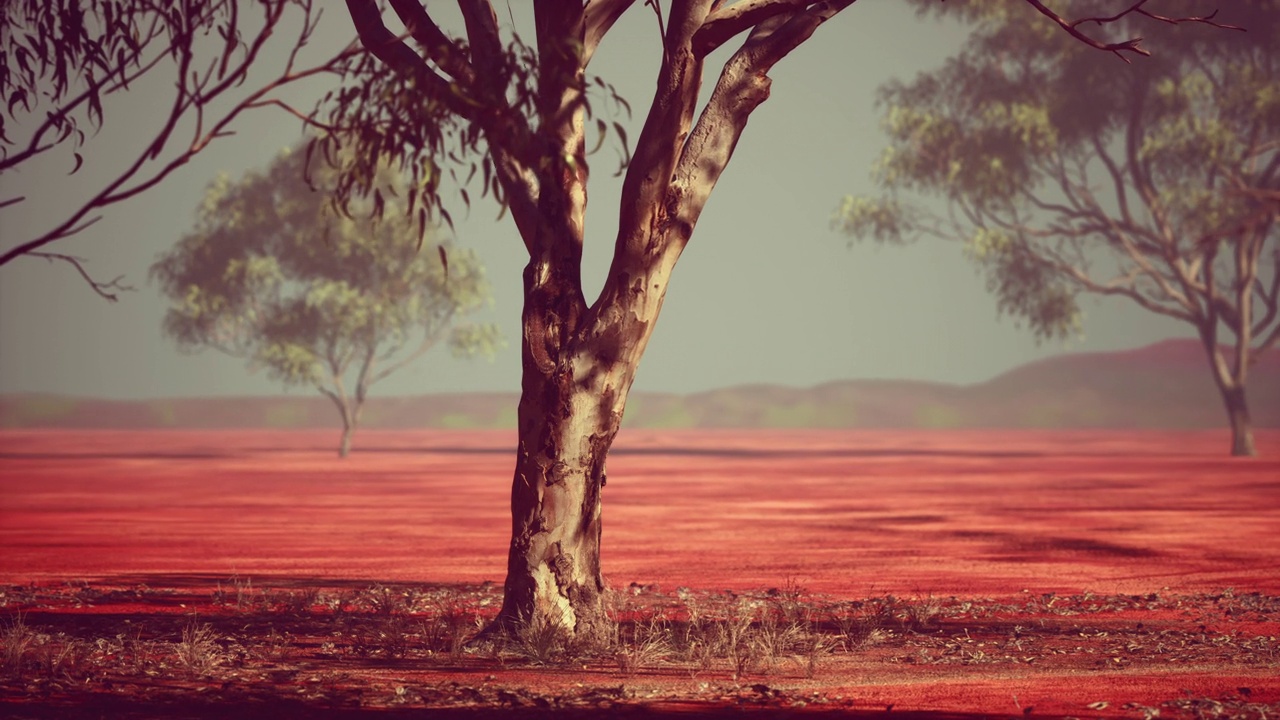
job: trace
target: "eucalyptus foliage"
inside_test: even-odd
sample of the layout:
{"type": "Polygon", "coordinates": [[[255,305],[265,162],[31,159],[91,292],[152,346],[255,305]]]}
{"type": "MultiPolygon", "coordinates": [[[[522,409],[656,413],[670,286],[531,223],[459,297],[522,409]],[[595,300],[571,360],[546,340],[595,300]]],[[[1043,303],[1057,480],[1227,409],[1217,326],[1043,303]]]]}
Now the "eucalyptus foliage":
{"type": "Polygon", "coordinates": [[[394,204],[382,219],[370,218],[368,210],[345,215],[334,211],[328,200],[334,179],[332,171],[317,167],[311,175],[315,190],[303,181],[305,153],[287,149],[264,172],[250,172],[235,182],[223,174],[211,184],[198,211],[196,226],[154,264],[150,272],[171,304],[164,320],[164,332],[186,351],[212,348],[245,360],[287,386],[314,387],[334,401],[348,431],[353,430],[370,386],[412,362],[443,340],[457,356],[491,356],[502,343],[494,325],[458,322],[490,303],[489,286],[473,252],[443,245],[423,247],[412,219],[397,205],[404,194],[404,179],[384,167],[373,185],[394,204]]]}
{"type": "MultiPolygon", "coordinates": [[[[1132,14],[1113,23],[1120,35],[1144,33],[1161,52],[1127,65],[1104,53],[1080,53],[1070,36],[1001,0],[916,1],[923,13],[960,17],[975,28],[963,50],[937,70],[881,87],[879,99],[891,144],[874,170],[884,196],[845,198],[835,224],[853,238],[900,244],[927,236],[963,242],[966,256],[982,271],[1001,311],[1028,325],[1039,340],[1065,337],[1081,326],[1080,294],[1123,296],[1147,310],[1192,324],[1201,336],[1224,394],[1242,393],[1248,366],[1279,338],[1276,221],[1280,202],[1280,14],[1274,1],[1246,0],[1221,5],[1221,12],[1207,22],[1157,22],[1132,14]],[[1223,357],[1219,347],[1221,329],[1235,337],[1233,357],[1223,357]],[[917,200],[938,197],[947,211],[932,210],[917,200]]],[[[1074,18],[1107,17],[1113,3],[1080,0],[1069,5],[1074,18]]],[[[1191,18],[1196,3],[1169,2],[1160,9],[1191,18]]]]}
{"type": "MultiPolygon", "coordinates": [[[[335,71],[354,52],[350,44],[314,61],[302,59],[324,5],[313,0],[213,0],[198,2],[190,0],[5,0],[0,6],[0,173],[30,170],[33,163],[54,163],[73,176],[87,164],[96,165],[89,177],[79,175],[77,184],[58,188],[58,207],[50,227],[26,238],[10,231],[0,244],[0,267],[23,256],[70,263],[99,296],[115,301],[122,277],[105,283],[90,276],[82,258],[49,249],[97,222],[105,210],[151,189],[218,139],[228,135],[240,114],[262,107],[280,107],[300,116],[276,92],[289,85],[335,71]],[[124,114],[131,123],[154,132],[141,147],[104,164],[92,149],[94,135],[122,115],[109,101],[140,87],[150,92],[151,101],[124,114]],[[263,65],[275,66],[275,73],[264,74],[263,65]]],[[[0,193],[0,210],[20,215],[35,210],[32,196],[18,194],[16,183],[0,193]]],[[[42,214],[53,205],[43,198],[42,214]]]]}

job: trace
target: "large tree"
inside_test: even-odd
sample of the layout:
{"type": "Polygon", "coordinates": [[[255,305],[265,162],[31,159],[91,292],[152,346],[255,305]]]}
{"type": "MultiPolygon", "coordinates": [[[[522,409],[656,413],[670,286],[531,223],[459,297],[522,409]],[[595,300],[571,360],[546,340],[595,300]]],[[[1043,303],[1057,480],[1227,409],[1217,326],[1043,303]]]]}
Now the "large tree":
{"type": "Polygon", "coordinates": [[[338,455],[347,457],[370,386],[412,363],[443,340],[460,356],[491,355],[501,341],[494,325],[458,322],[490,301],[489,286],[473,253],[439,245],[440,252],[421,252],[418,231],[397,204],[406,192],[402,178],[383,167],[373,186],[394,204],[385,217],[373,219],[368,212],[339,215],[327,201],[334,174],[323,167],[311,174],[312,186],[304,181],[304,152],[284,151],[265,172],[250,172],[234,183],[224,174],[211,184],[200,207],[196,227],[156,261],[150,272],[172,305],[164,319],[164,331],[184,350],[214,349],[249,362],[285,384],[316,389],[335,403],[343,428],[338,455]]]}
{"type": "MultiPolygon", "coordinates": [[[[854,0],[745,0],[736,4],[714,0],[647,0],[658,29],[656,91],[625,169],[612,262],[599,297],[588,303],[580,281],[588,175],[588,134],[594,147],[611,129],[602,112],[613,106],[609,85],[587,73],[593,55],[617,19],[635,4],[633,0],[539,0],[531,4],[533,39],[529,43],[511,28],[501,33],[497,15],[488,0],[459,0],[462,33],[450,34],[419,0],[388,1],[407,31],[403,37],[386,29],[377,0],[346,0],[358,34],[370,54],[348,63],[348,80],[319,114],[334,132],[316,146],[329,157],[350,131],[359,131],[340,191],[360,194],[377,159],[390,156],[415,175],[419,213],[441,211],[440,180],[462,167],[466,179],[479,172],[482,193],[492,193],[511,215],[527,253],[522,320],[522,393],[518,411],[518,442],[511,498],[512,528],[504,601],[494,631],[547,621],[571,633],[590,633],[603,619],[600,561],[601,499],[607,455],[617,433],[638,363],[654,328],[672,272],[753,111],[769,97],[771,68],[854,0]],[[734,41],[708,97],[700,88],[708,55],[734,41]]],[[[1144,53],[1132,38],[1109,43],[1070,29],[1089,45],[1126,54],[1144,53]]],[[[1036,0],[1027,1],[1043,14],[1058,17],[1036,0]]],[[[620,124],[612,128],[627,147],[620,124]]]]}
{"type": "Polygon", "coordinates": [[[8,231],[0,248],[0,267],[25,257],[68,263],[104,298],[115,301],[121,278],[103,282],[90,276],[81,258],[56,250],[57,242],[70,238],[101,219],[102,212],[157,185],[221,137],[233,134],[236,120],[247,111],[266,106],[292,110],[283,91],[291,85],[331,72],[355,49],[355,43],[312,60],[305,50],[322,12],[313,0],[235,0],[142,2],[138,0],[6,0],[0,8],[0,175],[28,170],[42,162],[60,162],[74,176],[87,162],[94,135],[121,113],[110,102],[140,86],[171,85],[168,103],[131,113],[130,122],[148,124],[155,132],[145,146],[91,183],[68,183],[55,189],[57,200],[2,193],[0,209],[11,218],[37,205],[60,208],[47,229],[25,238],[8,231]],[[282,51],[285,59],[274,74],[262,75],[263,55],[282,51]]]}
{"type": "MultiPolygon", "coordinates": [[[[1080,325],[1079,294],[1121,297],[1148,311],[1189,323],[1198,333],[1230,421],[1233,455],[1255,455],[1245,389],[1250,365],[1279,339],[1280,177],[1280,19],[1275,3],[1241,0],[1224,7],[1219,20],[1248,28],[1248,32],[1223,32],[1205,27],[1156,26],[1146,29],[1162,49],[1158,56],[1126,69],[1098,54],[1080,54],[1070,39],[997,2],[916,2],[924,8],[965,19],[975,26],[966,47],[939,70],[880,89],[891,144],[877,169],[885,197],[846,197],[837,219],[850,236],[898,243],[926,236],[963,243],[967,255],[983,270],[1001,311],[1022,320],[1041,338],[1062,337],[1080,325]],[[933,212],[902,197],[909,194],[941,197],[950,212],[933,212]]],[[[1085,12],[1102,14],[1107,2],[1076,3],[1085,12]]],[[[1118,24],[1135,33],[1128,17],[1118,24]]]]}

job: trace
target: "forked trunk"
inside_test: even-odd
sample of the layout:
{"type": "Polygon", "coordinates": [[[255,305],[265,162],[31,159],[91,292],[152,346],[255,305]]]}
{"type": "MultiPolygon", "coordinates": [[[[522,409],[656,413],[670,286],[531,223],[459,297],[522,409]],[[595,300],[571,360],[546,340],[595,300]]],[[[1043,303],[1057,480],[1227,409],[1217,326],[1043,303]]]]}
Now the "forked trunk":
{"type": "Polygon", "coordinates": [[[519,445],[512,493],[513,526],[503,609],[492,627],[509,631],[549,622],[576,636],[591,632],[602,622],[601,489],[605,484],[605,459],[618,431],[631,382],[659,314],[672,271],[753,110],[769,96],[769,69],[852,0],[831,0],[817,8],[781,3],[762,20],[742,21],[733,9],[712,23],[713,2],[671,4],[655,95],[625,172],[613,260],[598,299],[587,306],[580,277],[587,187],[585,70],[594,46],[628,3],[536,3],[539,59],[536,142],[520,148],[511,134],[495,124],[484,131],[495,152],[496,170],[531,260],[525,270],[519,445]],[[704,59],[718,44],[749,30],[741,48],[730,57],[695,123],[704,59]],[[527,153],[540,158],[536,164],[522,164],[527,153]]]}
{"type": "MultiPolygon", "coordinates": [[[[600,557],[601,499],[606,455],[616,435],[633,377],[660,311],[671,272],[755,108],[769,97],[771,68],[853,0],[830,0],[820,3],[767,3],[753,9],[703,0],[669,4],[655,95],[626,166],[612,263],[597,302],[586,305],[580,277],[587,192],[587,66],[599,42],[632,2],[534,2],[537,49],[534,123],[524,122],[525,98],[513,105],[496,14],[486,3],[461,3],[467,29],[467,49],[429,39],[431,62],[416,54],[382,22],[380,9],[372,0],[348,0],[347,5],[363,45],[390,67],[410,77],[465,128],[474,151],[476,132],[487,142],[486,181],[491,170],[531,259],[525,270],[522,351],[523,381],[519,414],[519,442],[512,494],[513,528],[503,608],[490,630],[515,630],[548,621],[577,636],[602,620],[600,557]],[[709,99],[699,102],[705,57],[738,35],[746,38],[723,66],[709,99]]],[[[415,37],[441,37],[440,31],[414,3],[393,4],[415,37]]],[[[625,150],[627,142],[621,126],[613,123],[625,150]]]]}

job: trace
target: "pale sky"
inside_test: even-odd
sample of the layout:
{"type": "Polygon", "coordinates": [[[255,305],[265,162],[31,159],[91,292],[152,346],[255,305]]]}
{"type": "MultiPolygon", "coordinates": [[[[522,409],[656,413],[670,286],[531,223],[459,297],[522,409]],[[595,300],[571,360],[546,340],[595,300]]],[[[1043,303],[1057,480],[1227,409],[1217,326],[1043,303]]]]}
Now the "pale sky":
{"type": "MultiPolygon", "coordinates": [[[[963,27],[916,18],[908,5],[894,0],[863,0],[831,21],[773,70],[772,97],[756,111],[676,270],[657,328],[639,370],[634,391],[690,392],[745,383],[773,383],[802,387],[839,379],[887,378],[969,383],[985,380],[1022,363],[1057,353],[1132,348],[1167,338],[1192,336],[1191,328],[1115,300],[1085,302],[1085,338],[1037,347],[1030,333],[996,317],[995,301],[957,246],[928,242],[905,248],[854,247],[829,227],[830,217],[844,194],[876,194],[869,168],[886,144],[874,103],[877,85],[937,66],[964,41],[963,27]]],[[[300,138],[300,122],[268,108],[240,119],[235,137],[222,139],[160,186],[107,211],[101,223],[48,249],[81,255],[99,280],[121,276],[138,288],[113,305],[95,296],[69,266],[24,257],[0,268],[0,393],[48,392],[116,398],[275,394],[283,388],[247,371],[243,362],[212,352],[183,356],[159,332],[165,305],[146,277],[149,265],[191,227],[206,184],[217,172],[262,167],[276,151],[300,138]]],[[[496,222],[497,206],[477,200],[468,218],[460,205],[453,211],[458,243],[477,251],[494,287],[494,308],[476,319],[498,322],[509,346],[492,361],[456,361],[440,350],[372,388],[380,396],[456,391],[519,391],[518,329],[524,249],[508,216],[496,222]]],[[[67,203],[80,201],[145,143],[160,122],[150,111],[167,98],[164,79],[106,103],[106,126],[83,150],[86,167],[70,178],[71,149],[52,153],[48,161],[0,176],[0,199],[24,194],[30,201],[0,210],[0,246],[6,249],[47,229],[67,203]]],[[[660,59],[656,17],[638,2],[606,39],[590,69],[614,84],[635,110],[628,136],[638,136],[660,59]]],[[[599,291],[615,235],[619,187],[614,154],[606,148],[592,171],[583,276],[589,301],[599,291]]],[[[332,4],[314,43],[326,51],[354,34],[341,5],[332,4]]],[[[263,66],[270,73],[280,67],[288,38],[278,33],[263,66]]],[[[327,89],[327,80],[296,94],[304,108],[327,89]]]]}

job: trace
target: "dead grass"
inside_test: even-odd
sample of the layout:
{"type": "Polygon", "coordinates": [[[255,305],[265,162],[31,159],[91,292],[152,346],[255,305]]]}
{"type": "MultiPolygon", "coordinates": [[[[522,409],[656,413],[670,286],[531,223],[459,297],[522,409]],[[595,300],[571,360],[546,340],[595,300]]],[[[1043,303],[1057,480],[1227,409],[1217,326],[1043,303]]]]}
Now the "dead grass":
{"type": "MultiPolygon", "coordinates": [[[[445,588],[375,585],[364,588],[263,588],[236,577],[203,597],[176,595],[173,589],[61,587],[6,588],[0,595],[0,658],[4,675],[0,693],[63,693],[101,687],[133,687],[151,693],[157,685],[237,688],[319,702],[434,706],[483,695],[481,689],[434,691],[404,682],[376,692],[369,679],[406,667],[495,674],[514,668],[594,668],[631,681],[685,675],[701,686],[755,688],[752,702],[778,702],[786,685],[822,677],[828,666],[846,668],[854,658],[862,665],[889,668],[917,665],[999,665],[1091,671],[1210,666],[1265,673],[1279,667],[1280,598],[1229,591],[1197,596],[1026,596],[1015,602],[977,598],[881,597],[847,600],[813,596],[794,581],[759,593],[704,593],[681,588],[671,595],[648,589],[608,594],[607,622],[574,637],[550,619],[532,623],[511,637],[473,648],[467,644],[497,613],[500,589],[494,586],[445,588]],[[135,619],[91,611],[114,603],[127,603],[135,619]],[[177,605],[192,610],[179,616],[161,609],[177,605]]],[[[1255,717],[1258,703],[1243,695],[1235,698],[1176,698],[1160,717],[1255,717]]],[[[519,702],[535,702],[517,692],[519,702]]]]}
{"type": "Polygon", "coordinates": [[[210,675],[224,660],[222,649],[216,641],[215,631],[208,623],[200,624],[193,618],[182,630],[180,639],[174,645],[174,653],[179,665],[193,675],[200,676],[210,675]]]}
{"type": "Polygon", "coordinates": [[[37,640],[38,636],[33,630],[26,625],[23,614],[19,612],[10,618],[8,622],[0,633],[0,642],[3,646],[0,654],[6,674],[13,677],[22,677],[28,653],[37,640]]]}

